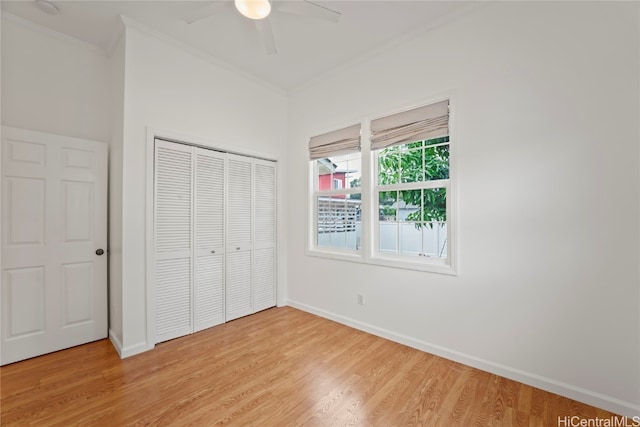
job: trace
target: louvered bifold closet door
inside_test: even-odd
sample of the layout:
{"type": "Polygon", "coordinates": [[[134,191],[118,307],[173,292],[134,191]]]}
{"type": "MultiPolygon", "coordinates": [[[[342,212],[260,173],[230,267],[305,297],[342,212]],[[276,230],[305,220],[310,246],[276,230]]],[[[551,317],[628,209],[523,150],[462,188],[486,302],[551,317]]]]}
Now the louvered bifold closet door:
{"type": "Polygon", "coordinates": [[[227,167],[227,191],[226,270],[225,274],[226,284],[226,321],[232,320],[253,313],[251,296],[252,268],[252,201],[253,195],[252,162],[250,158],[228,154],[227,167]]]}
{"type": "Polygon", "coordinates": [[[276,305],[276,163],[260,160],[255,160],[254,172],[255,182],[254,190],[255,198],[254,232],[253,289],[253,311],[257,312],[276,305]]]}
{"type": "Polygon", "coordinates": [[[194,235],[195,245],[194,278],[194,332],[224,323],[224,233],[225,161],[224,154],[215,151],[196,148],[195,153],[196,157],[195,164],[195,231],[194,235]]]}
{"type": "Polygon", "coordinates": [[[192,147],[156,140],[155,145],[155,216],[154,220],[156,277],[156,342],[161,342],[191,333],[192,329],[191,299],[192,243],[192,194],[193,164],[192,147]]]}

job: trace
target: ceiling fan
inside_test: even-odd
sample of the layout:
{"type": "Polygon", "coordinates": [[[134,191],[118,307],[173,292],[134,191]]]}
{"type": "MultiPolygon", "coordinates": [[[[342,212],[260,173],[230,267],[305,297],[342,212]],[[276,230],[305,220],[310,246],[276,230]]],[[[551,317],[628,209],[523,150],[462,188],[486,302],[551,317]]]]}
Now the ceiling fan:
{"type": "MultiPolygon", "coordinates": [[[[253,20],[259,37],[264,48],[267,54],[271,55],[277,53],[275,41],[269,18],[270,13],[274,11],[309,17],[335,23],[339,22],[341,14],[338,12],[307,0],[287,0],[283,1],[263,0],[233,0],[236,10],[246,17],[253,20]]],[[[192,24],[222,11],[232,2],[223,0],[217,0],[195,10],[182,18],[188,24],[192,24]]]]}

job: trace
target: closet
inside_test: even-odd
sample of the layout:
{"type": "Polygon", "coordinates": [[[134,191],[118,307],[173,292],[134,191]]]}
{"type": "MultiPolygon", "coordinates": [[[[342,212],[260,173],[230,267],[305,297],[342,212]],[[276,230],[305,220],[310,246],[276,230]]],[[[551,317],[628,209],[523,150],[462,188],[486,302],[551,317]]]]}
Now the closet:
{"type": "Polygon", "coordinates": [[[276,166],[275,162],[156,139],[154,158],[155,324],[155,342],[161,342],[205,329],[276,305],[276,166]]]}

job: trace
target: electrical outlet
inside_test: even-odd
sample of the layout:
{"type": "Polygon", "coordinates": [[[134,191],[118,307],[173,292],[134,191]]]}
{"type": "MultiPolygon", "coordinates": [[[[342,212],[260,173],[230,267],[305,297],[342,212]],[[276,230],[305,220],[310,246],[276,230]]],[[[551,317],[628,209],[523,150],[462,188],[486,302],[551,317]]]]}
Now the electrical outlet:
{"type": "Polygon", "coordinates": [[[364,305],[364,298],[363,294],[357,294],[357,301],[358,305],[364,305]]]}

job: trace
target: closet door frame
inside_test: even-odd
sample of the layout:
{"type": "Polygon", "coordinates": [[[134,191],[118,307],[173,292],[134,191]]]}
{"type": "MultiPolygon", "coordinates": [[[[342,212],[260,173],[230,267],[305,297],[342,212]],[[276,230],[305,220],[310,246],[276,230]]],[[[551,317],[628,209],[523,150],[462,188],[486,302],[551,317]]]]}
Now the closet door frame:
{"type": "MultiPolygon", "coordinates": [[[[238,149],[215,140],[200,138],[171,131],[148,127],[146,137],[146,204],[145,220],[146,261],[145,270],[146,282],[146,349],[142,349],[143,345],[137,345],[130,350],[126,347],[119,349],[122,358],[153,349],[156,343],[156,326],[155,322],[156,314],[156,294],[155,271],[156,260],[155,253],[156,249],[154,231],[155,227],[154,196],[154,178],[155,140],[157,139],[231,154],[235,154],[264,161],[273,162],[276,169],[276,197],[277,195],[277,169],[278,159],[272,155],[250,150],[238,149]]],[[[277,256],[278,252],[276,239],[275,285],[277,289],[277,256]]]]}

